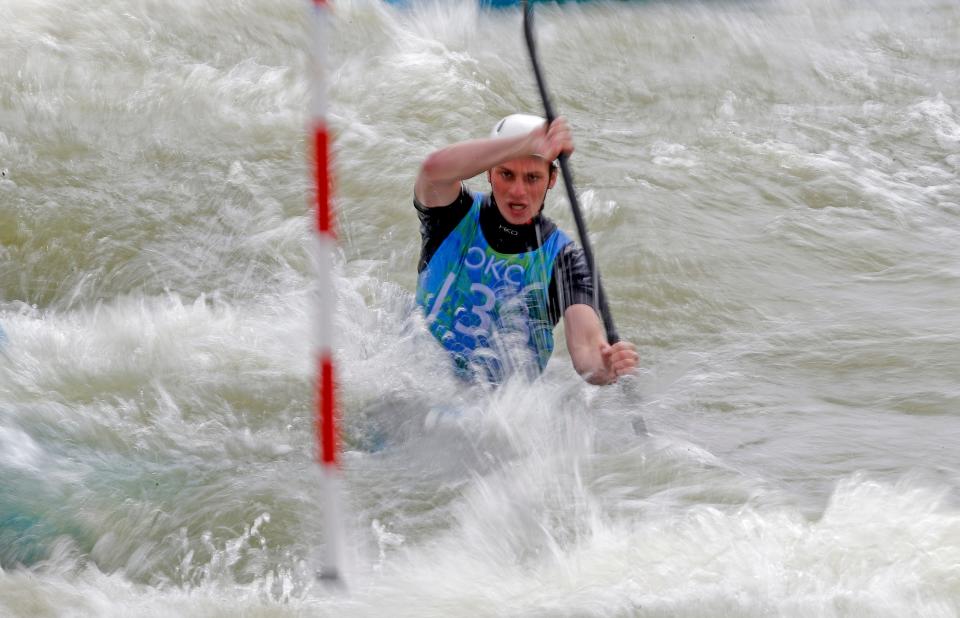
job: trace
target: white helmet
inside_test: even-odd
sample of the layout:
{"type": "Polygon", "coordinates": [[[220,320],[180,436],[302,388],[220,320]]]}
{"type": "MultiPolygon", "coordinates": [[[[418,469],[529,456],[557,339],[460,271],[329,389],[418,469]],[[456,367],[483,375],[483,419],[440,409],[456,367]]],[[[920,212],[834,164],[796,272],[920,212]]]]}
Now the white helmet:
{"type": "Polygon", "coordinates": [[[506,137],[514,137],[527,134],[538,127],[542,127],[546,122],[544,118],[538,116],[526,114],[513,114],[505,117],[496,124],[491,132],[491,138],[506,137]]]}
{"type": "MultiPolygon", "coordinates": [[[[546,121],[543,117],[534,115],[517,113],[509,115],[500,120],[493,128],[491,132],[491,138],[514,137],[528,134],[531,131],[545,125],[546,121]]],[[[556,167],[557,162],[552,160],[551,165],[556,167]]]]}

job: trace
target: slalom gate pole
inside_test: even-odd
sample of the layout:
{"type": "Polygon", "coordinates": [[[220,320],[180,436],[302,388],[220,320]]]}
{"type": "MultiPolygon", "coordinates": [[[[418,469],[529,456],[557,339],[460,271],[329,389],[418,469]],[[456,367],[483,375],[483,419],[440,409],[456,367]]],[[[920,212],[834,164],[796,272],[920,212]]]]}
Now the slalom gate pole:
{"type": "Polygon", "coordinates": [[[322,562],[318,575],[321,580],[343,585],[343,568],[345,541],[342,501],[342,480],[338,454],[336,388],[333,352],[333,336],[336,299],[332,275],[336,243],[332,205],[333,191],[330,140],[326,118],[328,106],[326,77],[328,68],[327,49],[330,29],[331,9],[326,0],[312,0],[311,33],[312,59],[311,134],[313,149],[315,192],[315,228],[314,259],[317,288],[316,297],[314,335],[314,349],[317,371],[314,396],[315,408],[314,419],[317,461],[320,467],[321,495],[325,541],[322,562]]]}
{"type": "MultiPolygon", "coordinates": [[[[569,156],[563,152],[559,157],[560,166],[581,245],[589,268],[594,277],[597,302],[609,344],[616,344],[619,339],[600,279],[600,274],[595,262],[585,221],[582,215],[568,162],[569,156]]],[[[536,52],[536,44],[533,28],[533,4],[527,0],[523,0],[522,5],[525,39],[541,98],[547,122],[551,123],[556,118],[536,52]]]]}

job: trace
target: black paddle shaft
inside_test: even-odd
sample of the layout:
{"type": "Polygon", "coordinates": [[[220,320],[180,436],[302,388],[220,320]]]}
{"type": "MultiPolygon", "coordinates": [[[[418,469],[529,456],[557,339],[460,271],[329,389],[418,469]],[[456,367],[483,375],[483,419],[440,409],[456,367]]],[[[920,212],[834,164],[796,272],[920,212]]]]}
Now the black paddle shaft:
{"type": "MultiPolygon", "coordinates": [[[[617,343],[619,339],[600,279],[600,274],[595,262],[586,227],[576,194],[568,161],[569,155],[562,152],[559,157],[560,167],[582,248],[589,268],[594,277],[598,305],[608,341],[611,345],[617,343]]],[[[522,7],[524,15],[524,31],[527,46],[543,105],[548,126],[556,118],[536,53],[536,45],[533,29],[533,6],[527,0],[523,0],[522,7]]]]}

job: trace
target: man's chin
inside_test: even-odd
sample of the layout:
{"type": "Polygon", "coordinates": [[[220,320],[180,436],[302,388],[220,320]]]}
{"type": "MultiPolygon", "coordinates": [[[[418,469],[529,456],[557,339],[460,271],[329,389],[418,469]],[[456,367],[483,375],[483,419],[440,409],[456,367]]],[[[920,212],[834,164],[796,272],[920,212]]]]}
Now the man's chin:
{"type": "Polygon", "coordinates": [[[529,223],[532,220],[533,216],[530,210],[518,211],[520,212],[510,211],[505,218],[510,223],[514,225],[521,225],[529,223]]]}

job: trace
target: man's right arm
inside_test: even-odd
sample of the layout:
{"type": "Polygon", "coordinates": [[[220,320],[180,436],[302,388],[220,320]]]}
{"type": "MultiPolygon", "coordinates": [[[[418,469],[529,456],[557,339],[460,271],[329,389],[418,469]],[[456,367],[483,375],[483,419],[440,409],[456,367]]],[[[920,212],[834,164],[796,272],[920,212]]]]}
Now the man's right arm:
{"type": "Polygon", "coordinates": [[[453,202],[459,194],[462,182],[487,170],[504,161],[526,154],[524,144],[530,140],[527,135],[512,138],[498,139],[477,139],[457,143],[434,152],[426,158],[421,167],[415,185],[415,195],[420,204],[428,208],[447,206],[453,202]]]}
{"type": "Polygon", "coordinates": [[[564,118],[557,118],[548,130],[545,124],[525,135],[518,136],[468,140],[456,143],[436,151],[427,157],[421,167],[414,187],[416,200],[426,208],[447,206],[454,202],[459,194],[462,182],[509,160],[537,154],[552,162],[565,147],[571,151],[569,131],[564,118]]]}

